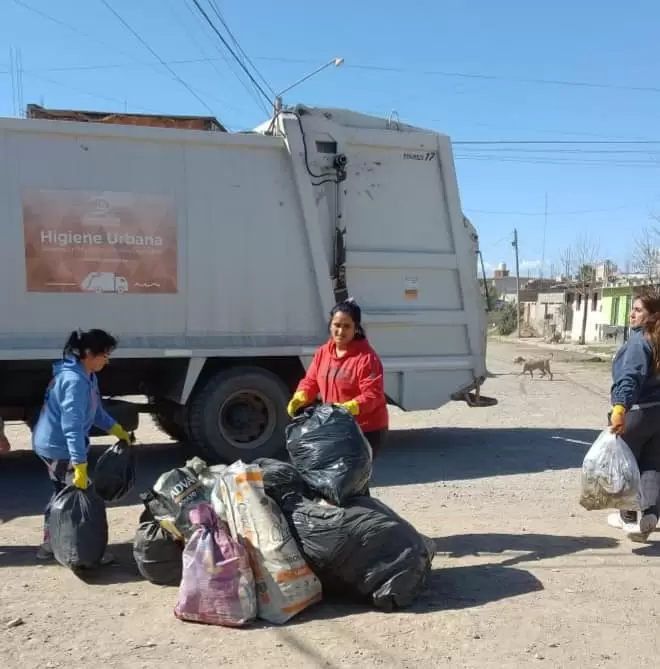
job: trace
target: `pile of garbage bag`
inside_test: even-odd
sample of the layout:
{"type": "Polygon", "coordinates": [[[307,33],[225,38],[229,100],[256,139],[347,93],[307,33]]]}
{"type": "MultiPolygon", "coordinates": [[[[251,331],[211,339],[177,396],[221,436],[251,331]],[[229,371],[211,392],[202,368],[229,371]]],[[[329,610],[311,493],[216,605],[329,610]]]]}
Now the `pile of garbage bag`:
{"type": "Polygon", "coordinates": [[[324,405],[309,408],[293,420],[286,433],[290,463],[264,458],[249,464],[238,461],[229,466],[209,467],[197,457],[159,477],[152,489],[141,496],[145,506],[134,541],[134,556],[141,574],[155,585],[180,585],[174,615],[181,620],[236,627],[245,626],[257,618],[280,625],[321,600],[323,592],[333,592],[364,600],[384,611],[410,606],[425,587],[434,555],[425,538],[390,508],[367,494],[372,471],[372,450],[353,417],[342,406],[324,405]]]}

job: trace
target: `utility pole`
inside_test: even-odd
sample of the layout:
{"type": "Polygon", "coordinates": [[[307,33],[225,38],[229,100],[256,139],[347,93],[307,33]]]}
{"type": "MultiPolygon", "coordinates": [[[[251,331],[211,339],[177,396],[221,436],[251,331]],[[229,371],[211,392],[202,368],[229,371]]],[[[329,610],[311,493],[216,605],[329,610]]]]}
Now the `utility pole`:
{"type": "Polygon", "coordinates": [[[548,213],[548,194],[546,191],[545,196],[544,221],[543,232],[542,252],[541,267],[540,278],[544,278],[545,252],[546,254],[546,236],[548,213]]]}
{"type": "Polygon", "coordinates": [[[517,305],[516,303],[517,315],[517,335],[520,340],[521,334],[521,316],[520,293],[520,284],[519,261],[519,246],[517,229],[514,228],[512,245],[515,251],[515,260],[516,282],[516,297],[517,305]]]}

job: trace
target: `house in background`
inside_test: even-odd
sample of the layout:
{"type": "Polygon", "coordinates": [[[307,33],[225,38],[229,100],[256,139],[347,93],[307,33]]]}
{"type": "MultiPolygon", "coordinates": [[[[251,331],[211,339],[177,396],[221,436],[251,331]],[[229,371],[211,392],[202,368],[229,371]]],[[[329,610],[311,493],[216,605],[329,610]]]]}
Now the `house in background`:
{"type": "Polygon", "coordinates": [[[583,290],[573,286],[569,291],[567,304],[572,313],[572,326],[570,332],[570,341],[587,344],[601,341],[601,333],[603,321],[603,288],[602,283],[596,282],[583,290]],[[584,341],[582,342],[582,329],[585,319],[585,309],[586,311],[586,326],[584,332],[584,341]]]}
{"type": "Polygon", "coordinates": [[[540,284],[535,296],[526,291],[529,301],[525,302],[521,290],[521,302],[524,321],[542,336],[548,338],[558,337],[564,341],[581,342],[583,322],[586,316],[584,343],[591,343],[600,341],[603,318],[602,284],[597,282],[589,286],[578,285],[574,282],[551,282],[547,280],[537,280],[540,284]]]}
{"type": "Polygon", "coordinates": [[[602,340],[614,343],[620,343],[627,340],[629,324],[629,316],[635,296],[649,290],[660,290],[660,280],[651,280],[639,274],[627,274],[611,278],[603,288],[603,313],[602,340]]]}

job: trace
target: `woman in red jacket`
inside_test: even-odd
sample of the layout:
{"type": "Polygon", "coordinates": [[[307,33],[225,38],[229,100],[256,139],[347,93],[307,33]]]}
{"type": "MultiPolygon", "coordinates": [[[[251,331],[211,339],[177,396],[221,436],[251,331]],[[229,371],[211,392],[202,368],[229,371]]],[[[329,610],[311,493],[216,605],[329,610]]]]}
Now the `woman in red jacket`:
{"type": "Polygon", "coordinates": [[[292,417],[302,408],[312,403],[320,393],[322,402],[342,405],[354,416],[370,444],[374,458],[385,443],[389,423],[383,376],[383,366],[378,356],[369,343],[361,323],[361,309],[353,300],[349,299],[336,305],[330,314],[330,340],[318,349],[304,378],[300,383],[288,406],[288,413],[292,417]]]}

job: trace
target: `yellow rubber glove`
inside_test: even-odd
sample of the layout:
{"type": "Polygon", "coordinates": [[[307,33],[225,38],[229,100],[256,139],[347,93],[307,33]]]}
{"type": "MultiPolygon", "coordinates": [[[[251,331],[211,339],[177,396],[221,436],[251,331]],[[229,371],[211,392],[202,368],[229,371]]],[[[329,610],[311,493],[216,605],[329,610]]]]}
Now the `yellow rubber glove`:
{"type": "Polygon", "coordinates": [[[115,437],[120,440],[125,441],[128,445],[132,444],[135,440],[119,423],[115,423],[109,432],[109,434],[115,437]]]}
{"type": "Polygon", "coordinates": [[[87,489],[88,485],[87,463],[73,465],[73,484],[75,487],[83,490],[87,489]]]}
{"type": "Polygon", "coordinates": [[[611,432],[619,435],[623,433],[625,425],[625,416],[626,412],[624,407],[621,405],[614,405],[611,412],[610,421],[611,422],[610,429],[611,432]]]}
{"type": "Polygon", "coordinates": [[[290,417],[294,417],[298,411],[308,403],[305,393],[301,391],[297,391],[293,396],[289,403],[287,407],[287,412],[290,417]]]}
{"type": "Polygon", "coordinates": [[[337,406],[342,406],[347,410],[354,416],[359,416],[359,406],[356,400],[351,400],[346,402],[341,403],[337,403],[337,406]]]}

